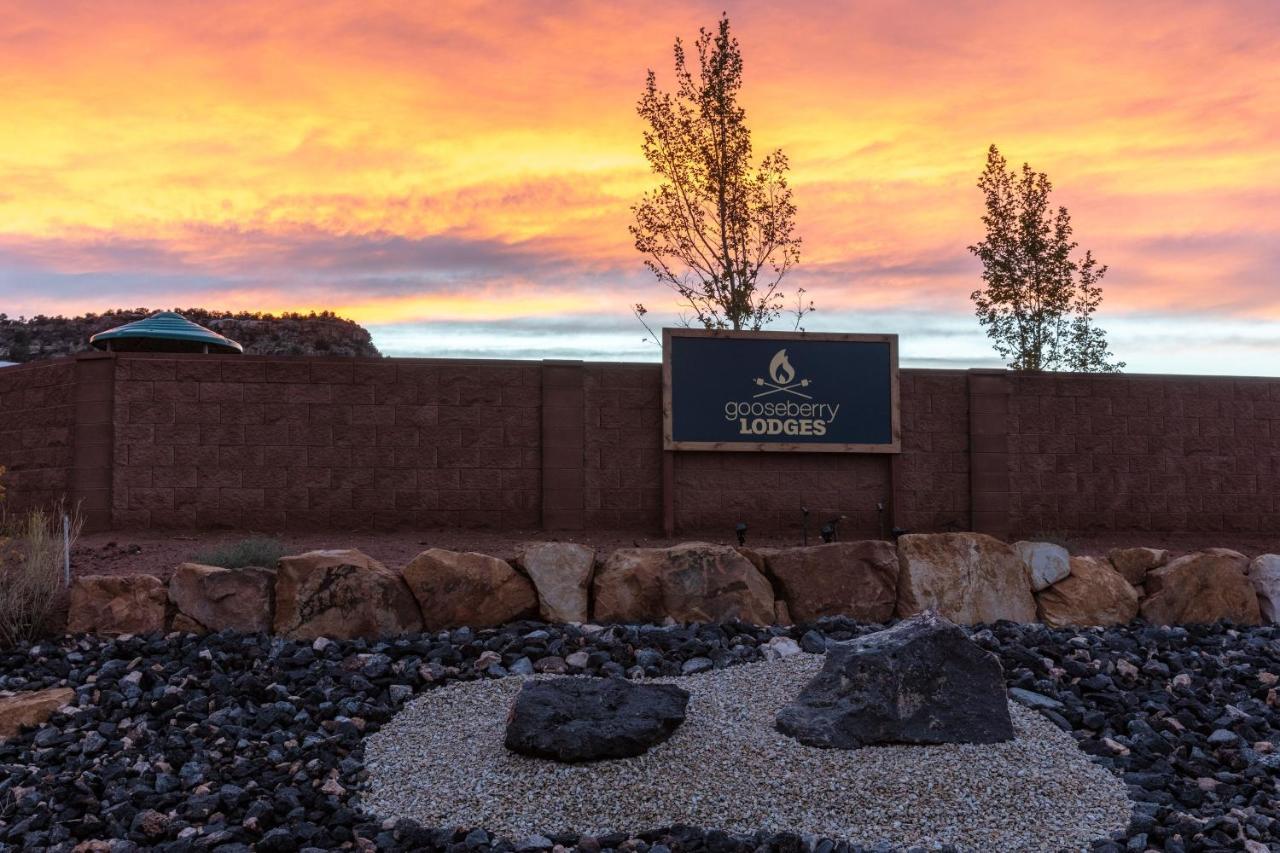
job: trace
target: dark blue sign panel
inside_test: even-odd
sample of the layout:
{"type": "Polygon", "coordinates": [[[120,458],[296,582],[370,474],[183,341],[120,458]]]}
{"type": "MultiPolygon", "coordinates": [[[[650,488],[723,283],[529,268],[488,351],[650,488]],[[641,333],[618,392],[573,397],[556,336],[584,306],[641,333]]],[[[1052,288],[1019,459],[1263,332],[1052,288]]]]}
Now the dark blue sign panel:
{"type": "Polygon", "coordinates": [[[677,450],[761,450],[898,452],[897,339],[892,335],[861,335],[709,332],[701,330],[665,329],[664,334],[665,417],[665,448],[677,450]]]}

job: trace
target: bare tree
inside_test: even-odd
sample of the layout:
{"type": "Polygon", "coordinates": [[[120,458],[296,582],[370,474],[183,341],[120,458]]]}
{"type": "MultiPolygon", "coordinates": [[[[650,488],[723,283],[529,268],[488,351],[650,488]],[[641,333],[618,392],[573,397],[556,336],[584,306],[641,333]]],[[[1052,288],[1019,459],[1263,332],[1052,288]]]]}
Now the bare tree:
{"type": "Polygon", "coordinates": [[[1012,173],[996,146],[992,145],[978,185],[985,197],[986,238],[968,249],[982,261],[985,287],[971,293],[978,317],[997,351],[1013,369],[1118,372],[1125,363],[1112,361],[1105,332],[1093,323],[1093,316],[1102,300],[1101,280],[1107,271],[1087,250],[1079,261],[1071,257],[1078,244],[1073,240],[1070,213],[1062,206],[1051,212],[1049,202],[1052,185],[1044,172],[1035,172],[1024,162],[1020,174],[1012,173]]]}
{"type": "MultiPolygon", "coordinates": [[[[788,160],[776,149],[753,168],[751,136],[738,100],[743,64],[737,40],[731,36],[729,19],[723,16],[715,33],[702,28],[696,44],[697,75],[688,68],[683,43],[677,38],[674,48],[676,90],[670,93],[659,90],[654,72],[650,69],[637,111],[647,124],[641,150],[661,183],[633,207],[634,222],[629,229],[648,267],[659,280],[673,289],[692,316],[684,321],[711,329],[759,329],[781,314],[786,295],[778,288],[784,274],[799,261],[801,239],[794,233],[795,206],[787,182],[788,160]]],[[[644,322],[645,306],[636,304],[634,313],[644,322]]],[[[810,304],[801,313],[814,310],[810,304]]]]}

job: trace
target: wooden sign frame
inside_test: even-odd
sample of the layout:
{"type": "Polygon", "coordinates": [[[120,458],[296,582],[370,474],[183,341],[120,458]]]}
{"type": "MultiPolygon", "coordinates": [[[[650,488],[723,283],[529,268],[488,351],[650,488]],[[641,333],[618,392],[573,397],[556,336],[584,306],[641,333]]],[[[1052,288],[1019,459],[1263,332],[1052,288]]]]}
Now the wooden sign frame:
{"type": "Polygon", "coordinates": [[[707,330],[703,329],[663,328],[663,446],[665,451],[794,452],[857,453],[880,453],[895,454],[901,452],[898,338],[897,334],[872,334],[707,330]],[[788,341],[829,341],[886,343],[889,347],[890,362],[891,416],[891,441],[883,444],[833,443],[823,442],[714,442],[673,440],[671,341],[676,337],[719,338],[788,341]]]}

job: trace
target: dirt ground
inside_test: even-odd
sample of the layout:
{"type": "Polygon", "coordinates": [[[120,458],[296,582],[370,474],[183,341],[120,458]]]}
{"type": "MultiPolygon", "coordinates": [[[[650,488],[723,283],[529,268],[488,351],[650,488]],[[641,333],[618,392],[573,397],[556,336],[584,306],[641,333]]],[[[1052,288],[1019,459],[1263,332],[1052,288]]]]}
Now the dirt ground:
{"type": "MultiPolygon", "coordinates": [[[[631,531],[590,531],[554,533],[539,530],[493,531],[445,530],[378,533],[346,531],[278,534],[290,554],[326,548],[355,548],[394,568],[401,568],[420,552],[432,547],[485,553],[511,560],[519,544],[530,541],[570,541],[585,544],[604,554],[619,547],[661,547],[692,540],[734,544],[732,535],[686,534],[670,539],[648,533],[631,531]]],[[[191,560],[202,550],[248,537],[251,532],[142,531],[117,531],[82,536],[72,551],[72,570],[75,575],[150,573],[166,579],[178,564],[191,560]]],[[[1280,531],[1273,535],[1191,534],[1115,534],[1074,537],[1058,542],[1077,555],[1102,555],[1114,547],[1140,545],[1167,548],[1177,554],[1212,547],[1230,547],[1252,557],[1262,553],[1280,553],[1280,531]]],[[[800,545],[799,535],[776,537],[748,534],[748,546],[769,547],[800,545]]],[[[810,543],[816,545],[817,537],[811,534],[810,543]]]]}

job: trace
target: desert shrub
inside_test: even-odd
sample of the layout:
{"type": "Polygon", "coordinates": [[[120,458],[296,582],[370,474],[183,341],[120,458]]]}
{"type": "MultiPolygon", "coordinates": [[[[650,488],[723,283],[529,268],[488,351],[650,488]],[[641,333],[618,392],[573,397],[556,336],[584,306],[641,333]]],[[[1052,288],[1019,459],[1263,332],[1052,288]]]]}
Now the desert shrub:
{"type": "Polygon", "coordinates": [[[280,540],[264,536],[254,536],[236,542],[228,543],[199,552],[192,558],[197,563],[228,568],[238,568],[251,566],[274,567],[276,563],[285,553],[285,546],[280,540]]]}
{"type": "Polygon", "coordinates": [[[64,542],[63,507],[57,506],[51,510],[37,509],[6,519],[4,534],[0,534],[0,647],[40,638],[44,634],[65,593],[65,552],[79,535],[83,520],[75,509],[67,513],[69,542],[64,542]]]}

